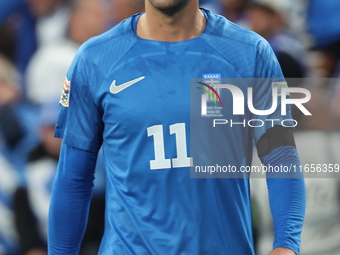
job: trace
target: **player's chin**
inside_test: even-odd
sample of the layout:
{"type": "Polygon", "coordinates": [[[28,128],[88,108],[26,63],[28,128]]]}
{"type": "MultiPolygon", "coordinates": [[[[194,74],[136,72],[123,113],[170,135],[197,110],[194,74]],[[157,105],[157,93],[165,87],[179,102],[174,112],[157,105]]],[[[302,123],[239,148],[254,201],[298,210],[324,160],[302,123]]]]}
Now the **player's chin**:
{"type": "Polygon", "coordinates": [[[190,0],[149,0],[150,3],[157,9],[163,13],[171,16],[183,9],[187,5],[190,0]]]}

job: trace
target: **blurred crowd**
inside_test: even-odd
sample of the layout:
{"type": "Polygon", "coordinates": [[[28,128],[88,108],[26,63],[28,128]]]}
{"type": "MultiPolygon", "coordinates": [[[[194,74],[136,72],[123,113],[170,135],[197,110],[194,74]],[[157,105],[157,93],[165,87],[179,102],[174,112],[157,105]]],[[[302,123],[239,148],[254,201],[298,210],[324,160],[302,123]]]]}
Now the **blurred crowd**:
{"type": "MultiPolygon", "coordinates": [[[[61,140],[52,137],[58,113],[59,99],[66,73],[79,46],[87,40],[110,29],[116,24],[135,13],[144,11],[144,0],[1,0],[0,5],[0,255],[46,255],[47,217],[52,184],[57,165],[61,140]]],[[[303,117],[298,109],[293,108],[293,118],[299,121],[297,132],[310,132],[337,133],[340,129],[340,0],[201,0],[200,5],[227,18],[234,23],[257,32],[268,40],[274,51],[290,86],[304,87],[311,91],[313,97],[306,106],[314,117],[303,117]]],[[[90,255],[97,253],[104,226],[104,206],[105,172],[102,167],[100,153],[97,166],[95,190],[92,202],[88,226],[82,245],[81,254],[90,255]]],[[[332,204],[340,210],[338,179],[333,184],[327,183],[328,188],[334,186],[332,204]]],[[[337,242],[326,247],[320,254],[340,255],[340,246],[337,242]]],[[[254,201],[254,212],[261,213],[261,201],[254,201]]],[[[335,213],[333,208],[331,216],[335,222],[340,223],[340,213],[335,213]]],[[[261,234],[255,224],[256,241],[261,242],[261,234]]],[[[260,253],[263,245],[257,244],[260,253]]],[[[315,254],[310,252],[304,252],[308,255],[315,254]]]]}

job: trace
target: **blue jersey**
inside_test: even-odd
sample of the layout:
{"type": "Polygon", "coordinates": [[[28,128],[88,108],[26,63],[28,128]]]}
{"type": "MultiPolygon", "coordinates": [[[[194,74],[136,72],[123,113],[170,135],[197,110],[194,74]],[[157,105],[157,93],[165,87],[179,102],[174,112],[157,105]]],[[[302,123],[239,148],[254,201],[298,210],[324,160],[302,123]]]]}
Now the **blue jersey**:
{"type": "MultiPolygon", "coordinates": [[[[218,73],[223,77],[239,78],[282,77],[282,73],[274,54],[266,41],[258,35],[240,27],[202,8],[207,20],[205,30],[199,37],[181,42],[164,42],[142,39],[137,36],[135,30],[140,13],[130,17],[109,31],[86,42],[79,50],[68,72],[61,101],[59,120],[56,127],[56,136],[62,138],[67,145],[84,150],[96,152],[102,144],[107,177],[105,230],[99,254],[204,254],[245,255],[254,254],[249,184],[249,179],[190,178],[190,155],[177,156],[178,147],[182,147],[181,153],[190,153],[190,78],[201,78],[203,74],[218,73]]],[[[250,164],[252,153],[252,138],[257,142],[270,126],[266,125],[255,130],[248,127],[231,129],[222,136],[229,141],[224,144],[225,161],[240,165],[250,164]]],[[[271,86],[259,86],[256,90],[256,100],[268,108],[271,91],[271,86]]],[[[282,119],[276,110],[272,119],[282,119]]],[[[232,100],[226,100],[224,104],[232,104],[232,100]]]]}

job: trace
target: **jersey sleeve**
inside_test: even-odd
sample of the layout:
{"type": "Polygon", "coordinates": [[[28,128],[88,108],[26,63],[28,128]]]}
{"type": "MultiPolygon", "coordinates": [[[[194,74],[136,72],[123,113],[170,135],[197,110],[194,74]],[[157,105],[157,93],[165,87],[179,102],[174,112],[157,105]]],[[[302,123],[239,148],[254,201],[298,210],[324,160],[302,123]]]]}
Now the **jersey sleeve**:
{"type": "MultiPolygon", "coordinates": [[[[278,97],[276,110],[272,113],[268,115],[261,115],[251,114],[251,120],[258,120],[260,124],[262,120],[264,124],[260,127],[252,127],[252,136],[256,144],[267,130],[275,125],[282,126],[282,121],[284,121],[284,125],[289,126],[293,125],[291,114],[291,110],[289,105],[287,105],[286,115],[282,116],[281,113],[281,98],[280,87],[287,87],[287,84],[285,80],[279,63],[269,43],[262,38],[257,45],[255,78],[253,84],[253,105],[256,110],[267,110],[271,109],[273,102],[272,90],[275,85],[278,89],[278,97]]],[[[256,125],[261,125],[256,122],[256,125]]]]}
{"type": "Polygon", "coordinates": [[[85,60],[83,46],[78,51],[65,78],[64,86],[60,100],[59,115],[55,130],[55,137],[62,138],[65,144],[72,147],[91,152],[97,152],[101,146],[102,140],[103,125],[102,118],[102,112],[96,104],[95,99],[96,88],[94,84],[91,83],[91,78],[87,74],[87,69],[88,67],[85,60]]]}

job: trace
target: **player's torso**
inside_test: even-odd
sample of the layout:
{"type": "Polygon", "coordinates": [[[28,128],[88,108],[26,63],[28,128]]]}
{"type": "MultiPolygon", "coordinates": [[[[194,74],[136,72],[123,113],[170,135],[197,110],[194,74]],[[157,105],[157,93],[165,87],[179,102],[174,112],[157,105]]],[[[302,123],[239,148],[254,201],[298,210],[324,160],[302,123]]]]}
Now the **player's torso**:
{"type": "MultiPolygon", "coordinates": [[[[103,120],[105,128],[103,135],[104,145],[108,145],[113,156],[118,154],[111,160],[118,164],[116,169],[131,169],[131,166],[126,166],[123,162],[135,162],[141,171],[162,169],[174,167],[168,162],[154,167],[150,166],[150,161],[160,158],[161,149],[164,153],[163,161],[170,161],[177,157],[176,140],[181,143],[186,142],[187,154],[179,157],[190,157],[190,112],[196,111],[200,112],[200,102],[197,102],[198,108],[193,109],[191,93],[199,84],[191,82],[191,78],[201,78],[204,73],[226,77],[238,78],[240,76],[231,63],[220,55],[201,38],[191,40],[179,43],[163,43],[145,40],[141,40],[132,47],[122,58],[118,63],[113,66],[108,65],[101,68],[102,81],[97,96],[99,106],[104,110],[103,120]],[[162,148],[155,148],[155,144],[163,143],[162,148]],[[185,136],[185,141],[179,141],[185,136]],[[171,167],[166,167],[167,163],[171,167]]],[[[220,132],[220,138],[227,144],[232,144],[236,136],[246,139],[241,143],[245,150],[249,132],[248,127],[229,129],[225,127],[225,132],[220,132]]],[[[220,95],[224,103],[223,112],[223,118],[228,119],[234,118],[232,110],[232,94],[227,92],[220,95]]],[[[248,87],[239,87],[245,94],[248,87]]],[[[184,162],[177,167],[189,167],[184,162]]],[[[202,126],[202,134],[206,132],[202,126]]]]}
{"type": "MultiPolygon", "coordinates": [[[[119,235],[133,232],[135,226],[142,235],[135,238],[146,238],[144,246],[157,247],[162,250],[174,249],[167,254],[193,254],[199,251],[217,255],[223,246],[237,247],[236,242],[247,242],[247,252],[252,249],[247,237],[250,228],[240,231],[238,238],[230,236],[230,230],[224,235],[216,238],[215,233],[222,231],[228,223],[219,224],[214,218],[225,218],[238,229],[243,229],[241,222],[245,220],[250,227],[251,218],[248,197],[246,180],[223,180],[219,179],[201,180],[190,178],[190,165],[194,164],[195,158],[191,159],[190,150],[190,113],[191,109],[190,86],[198,86],[190,82],[191,78],[200,78],[204,74],[218,74],[222,77],[240,77],[234,67],[201,39],[197,38],[183,43],[163,43],[141,40],[113,66],[102,67],[102,82],[96,96],[98,104],[102,109],[104,126],[103,139],[104,156],[109,183],[111,209],[119,212],[113,221],[117,229],[123,229],[119,235]],[[227,205],[236,201],[244,209],[241,216],[235,214],[235,210],[228,210],[227,205]],[[207,242],[199,241],[209,228],[214,230],[207,242]],[[202,221],[209,213],[208,208],[214,208],[211,219],[202,221]],[[135,221],[131,220],[131,214],[141,211],[135,221]],[[173,246],[164,240],[178,239],[173,246]],[[153,235],[161,232],[165,235],[161,238],[153,235]],[[223,196],[228,193],[228,198],[221,204],[223,196]],[[121,221],[129,222],[130,227],[119,223],[121,221]],[[221,201],[216,204],[211,198],[216,195],[215,201],[221,201]],[[241,186],[245,193],[239,191],[241,186]]],[[[233,142],[236,135],[247,145],[249,130],[245,128],[222,132],[218,139],[227,146],[235,146],[233,142]]],[[[232,95],[227,93],[221,99],[232,105],[232,95]]],[[[232,106],[224,108],[226,118],[232,117],[232,106]]],[[[201,133],[208,143],[209,137],[204,135],[206,132],[202,126],[201,133]]],[[[139,254],[144,254],[142,247],[139,254]]]]}

